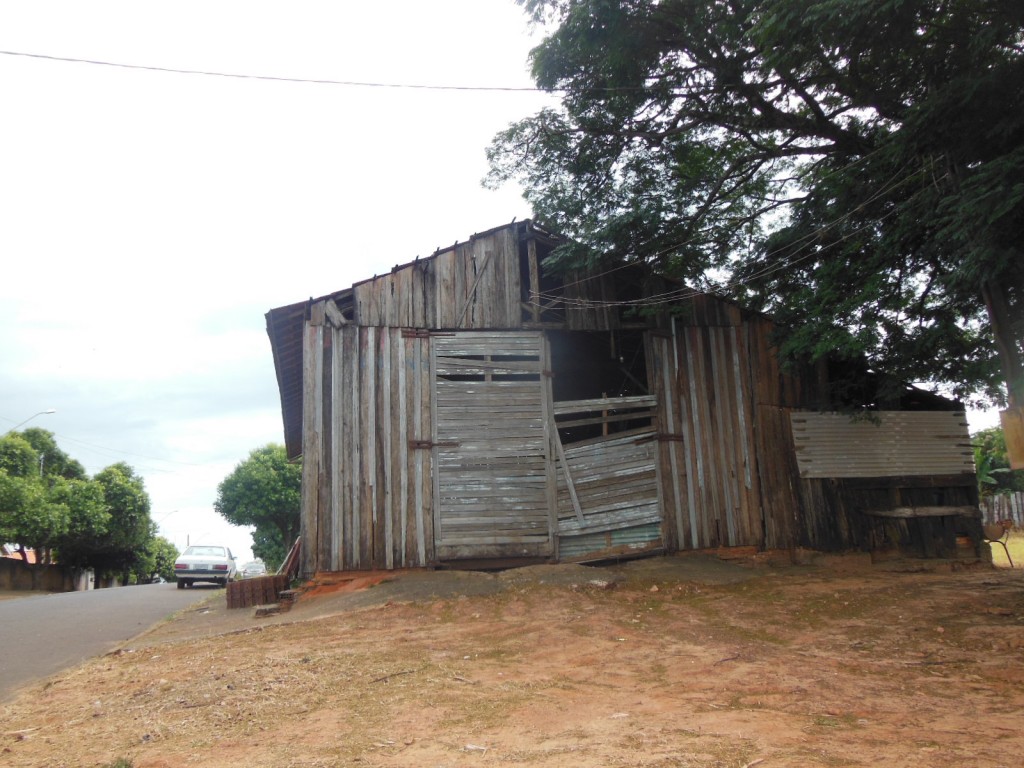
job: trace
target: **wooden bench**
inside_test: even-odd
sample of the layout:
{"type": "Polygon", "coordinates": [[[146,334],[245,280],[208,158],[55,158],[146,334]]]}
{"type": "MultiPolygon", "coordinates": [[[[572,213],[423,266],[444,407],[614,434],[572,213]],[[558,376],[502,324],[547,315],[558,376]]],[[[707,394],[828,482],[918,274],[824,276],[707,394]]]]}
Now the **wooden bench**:
{"type": "MultiPolygon", "coordinates": [[[[915,528],[921,555],[926,558],[942,556],[944,551],[953,552],[951,543],[956,537],[956,531],[952,521],[957,518],[980,519],[981,513],[978,507],[969,505],[951,506],[902,506],[885,509],[864,510],[864,514],[876,521],[871,532],[872,540],[881,533],[877,526],[882,526],[886,520],[897,521],[916,521],[915,528]],[[936,541],[947,541],[940,544],[936,548],[936,541]]],[[[979,537],[975,534],[971,536],[976,553],[980,544],[979,537]]]]}

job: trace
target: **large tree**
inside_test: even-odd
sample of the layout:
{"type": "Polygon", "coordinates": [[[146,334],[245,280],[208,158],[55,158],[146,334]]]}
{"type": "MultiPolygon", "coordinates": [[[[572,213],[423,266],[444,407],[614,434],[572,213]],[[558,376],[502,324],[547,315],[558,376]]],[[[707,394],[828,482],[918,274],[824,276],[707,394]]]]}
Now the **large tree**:
{"type": "Polygon", "coordinates": [[[40,588],[43,567],[58,561],[66,565],[80,564],[62,556],[65,545],[78,546],[84,533],[90,533],[99,539],[106,531],[105,525],[109,517],[105,510],[102,488],[94,482],[82,479],[65,479],[65,475],[73,477],[83,474],[78,463],[68,458],[57,446],[50,433],[40,430],[27,430],[22,433],[10,433],[0,438],[0,541],[15,544],[24,563],[31,568],[35,588],[40,588]],[[53,460],[47,465],[47,457],[53,460]]]}
{"type": "Polygon", "coordinates": [[[38,454],[29,442],[21,435],[17,433],[8,433],[0,438],[0,471],[6,472],[9,476],[25,478],[38,477],[39,473],[38,454]]]}
{"type": "Polygon", "coordinates": [[[46,565],[50,563],[52,549],[66,532],[69,524],[69,510],[65,505],[50,497],[45,486],[37,478],[12,476],[0,469],[0,540],[6,543],[16,542],[24,562],[31,565],[27,550],[33,550],[36,556],[34,565],[46,565]]]}
{"type": "Polygon", "coordinates": [[[28,562],[28,550],[35,550],[37,566],[57,563],[70,567],[93,568],[101,575],[117,575],[127,584],[132,574],[147,580],[156,572],[169,573],[167,561],[176,555],[172,544],[155,536],[156,528],[150,517],[150,501],[142,480],[128,464],[120,463],[108,467],[89,480],[81,464],[60,450],[51,432],[39,428],[0,436],[0,542],[17,544],[24,560],[28,562]]]}
{"type": "Polygon", "coordinates": [[[63,504],[68,511],[67,529],[57,540],[55,545],[58,562],[67,566],[87,568],[96,565],[94,559],[96,554],[105,550],[108,532],[112,517],[105,500],[104,486],[95,480],[51,478],[49,492],[50,497],[63,504]]]}
{"type": "Polygon", "coordinates": [[[301,502],[301,465],[289,463],[284,445],[269,444],[251,452],[219,485],[215,510],[233,525],[255,526],[253,552],[271,566],[282,563],[299,532],[299,517],[301,502]]]}
{"type": "Polygon", "coordinates": [[[35,565],[50,564],[52,557],[52,549],[69,528],[70,511],[62,498],[50,492],[50,487],[40,475],[40,455],[23,434],[9,433],[0,438],[0,542],[16,544],[24,562],[29,563],[28,549],[35,552],[35,565]]]}
{"type": "Polygon", "coordinates": [[[569,263],[610,257],[646,260],[700,288],[721,291],[774,314],[787,331],[782,348],[793,355],[857,357],[908,380],[941,384],[959,396],[1024,406],[1024,19],[1024,3],[1013,0],[517,0],[552,31],[532,53],[533,74],[540,88],[563,93],[561,106],[522,120],[499,135],[489,150],[492,183],[519,179],[538,219],[578,241],[555,255],[569,263]]]}
{"type": "Polygon", "coordinates": [[[174,564],[178,554],[178,549],[171,541],[161,536],[153,536],[147,543],[145,548],[133,566],[133,573],[137,583],[149,583],[155,575],[169,581],[174,578],[174,564]]]}
{"type": "Polygon", "coordinates": [[[142,478],[126,463],[120,462],[105,468],[93,478],[102,487],[107,512],[110,516],[107,531],[90,554],[89,563],[98,573],[119,576],[123,585],[127,584],[138,562],[144,557],[150,541],[156,534],[156,526],[150,517],[150,500],[142,478]]]}
{"type": "Polygon", "coordinates": [[[21,437],[33,447],[37,454],[41,475],[48,477],[62,477],[66,479],[82,480],[86,478],[86,472],[81,463],[69,456],[59,447],[53,434],[47,430],[40,428],[29,428],[20,433],[21,437]]]}

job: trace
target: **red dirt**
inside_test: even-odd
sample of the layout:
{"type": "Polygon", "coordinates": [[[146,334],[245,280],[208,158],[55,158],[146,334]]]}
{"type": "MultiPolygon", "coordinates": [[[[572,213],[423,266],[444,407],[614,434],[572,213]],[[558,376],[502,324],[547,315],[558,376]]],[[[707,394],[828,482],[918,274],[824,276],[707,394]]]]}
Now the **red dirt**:
{"type": "Polygon", "coordinates": [[[546,565],[501,575],[425,573],[397,575],[355,592],[309,592],[289,614],[256,621],[250,611],[225,611],[223,596],[150,632],[120,651],[31,687],[0,711],[0,763],[11,766],[108,766],[122,757],[136,768],[247,766],[697,766],[709,768],[844,766],[1009,768],[1024,754],[1024,571],[977,568],[923,570],[921,561],[874,565],[862,558],[829,558],[817,566],[744,565],[679,556],[606,569],[546,565]]]}

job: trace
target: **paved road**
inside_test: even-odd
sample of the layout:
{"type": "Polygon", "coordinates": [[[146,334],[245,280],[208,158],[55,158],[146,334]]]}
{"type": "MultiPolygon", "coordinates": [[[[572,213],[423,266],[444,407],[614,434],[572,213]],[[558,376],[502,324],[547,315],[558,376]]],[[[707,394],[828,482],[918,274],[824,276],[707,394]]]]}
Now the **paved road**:
{"type": "Polygon", "coordinates": [[[33,596],[0,601],[0,701],[7,699],[21,686],[106,652],[181,609],[210,596],[217,589],[203,585],[179,591],[174,583],[167,583],[33,596]]]}

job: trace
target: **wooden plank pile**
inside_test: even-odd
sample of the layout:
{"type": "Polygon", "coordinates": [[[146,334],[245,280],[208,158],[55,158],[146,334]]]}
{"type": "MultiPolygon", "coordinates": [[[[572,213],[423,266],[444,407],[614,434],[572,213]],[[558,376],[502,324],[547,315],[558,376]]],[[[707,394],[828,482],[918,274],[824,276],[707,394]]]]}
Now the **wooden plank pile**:
{"type": "Polygon", "coordinates": [[[287,575],[268,575],[229,583],[227,589],[227,609],[242,608],[277,603],[282,592],[288,590],[289,584],[289,579],[287,575]]]}

